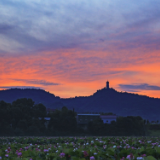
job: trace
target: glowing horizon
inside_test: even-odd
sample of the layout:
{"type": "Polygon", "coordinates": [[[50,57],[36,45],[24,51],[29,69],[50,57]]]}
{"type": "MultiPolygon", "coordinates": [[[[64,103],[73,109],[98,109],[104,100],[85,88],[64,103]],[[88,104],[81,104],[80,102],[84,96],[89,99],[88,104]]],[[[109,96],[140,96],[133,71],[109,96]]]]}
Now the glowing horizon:
{"type": "Polygon", "coordinates": [[[123,0],[107,1],[102,0],[98,1],[94,0],[91,2],[83,0],[76,2],[72,0],[64,1],[65,0],[52,2],[48,0],[44,1],[38,0],[26,0],[22,1],[18,0],[1,0],[0,5],[0,61],[0,90],[12,87],[31,86],[37,88],[41,88],[62,98],[66,98],[78,96],[87,96],[91,95],[99,89],[104,88],[107,80],[110,82],[110,87],[118,91],[134,93],[151,97],[160,98],[160,28],[160,22],[159,18],[160,12],[160,3],[155,0],[146,0],[145,3],[136,0],[133,2],[123,0]]]}
{"type": "MultiPolygon", "coordinates": [[[[2,86],[4,87],[0,87],[0,91],[4,90],[15,89],[38,89],[43,90],[50,93],[55,95],[56,97],[65,98],[72,98],[86,96],[90,96],[92,95],[99,90],[106,88],[106,86],[103,87],[96,90],[92,93],[88,95],[89,94],[83,95],[85,94],[79,95],[77,95],[69,97],[62,97],[58,95],[54,94],[56,93],[51,93],[51,92],[46,90],[43,88],[32,86],[12,86],[8,87],[6,86],[2,86]]],[[[128,92],[124,90],[124,91],[117,90],[115,88],[111,87],[108,88],[112,89],[111,88],[116,90],[117,92],[121,92],[124,93],[124,92],[136,94],[149,97],[152,98],[158,98],[160,97],[149,96],[142,93],[144,92],[138,93],[140,92],[136,92],[134,91],[128,92]]],[[[136,87],[136,85],[138,85],[138,86],[140,85],[147,88],[147,87],[151,87],[149,86],[147,85],[149,84],[135,84],[135,86],[133,86],[131,87],[136,87]]],[[[154,86],[150,86],[152,87],[154,86]]],[[[154,94],[155,96],[155,93],[154,94]]]]}

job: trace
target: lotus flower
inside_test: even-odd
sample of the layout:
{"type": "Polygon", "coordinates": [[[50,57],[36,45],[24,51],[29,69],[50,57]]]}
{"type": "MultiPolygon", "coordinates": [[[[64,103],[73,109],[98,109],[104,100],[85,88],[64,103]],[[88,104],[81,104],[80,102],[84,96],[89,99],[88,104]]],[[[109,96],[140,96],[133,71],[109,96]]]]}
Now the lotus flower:
{"type": "Polygon", "coordinates": [[[44,149],[44,152],[48,152],[48,149],[44,149]]]}
{"type": "Polygon", "coordinates": [[[88,154],[85,150],[83,153],[86,158],[88,155],[88,154]]]}
{"type": "Polygon", "coordinates": [[[137,160],[143,160],[143,157],[137,157],[137,160]]]}
{"type": "Polygon", "coordinates": [[[134,157],[132,153],[129,153],[131,154],[126,157],[126,158],[130,160],[133,159],[134,159],[134,157]]]}
{"type": "Polygon", "coordinates": [[[113,148],[116,148],[116,145],[114,145],[113,148]]]}
{"type": "Polygon", "coordinates": [[[17,153],[18,157],[21,157],[23,155],[21,154],[23,153],[19,152],[17,153]]]}
{"type": "Polygon", "coordinates": [[[5,157],[9,157],[9,155],[7,154],[5,154],[5,157]]]}
{"type": "Polygon", "coordinates": [[[60,153],[60,157],[62,158],[65,157],[65,153],[60,153]]]}
{"type": "Polygon", "coordinates": [[[91,158],[90,156],[90,160],[95,160],[94,156],[92,156],[91,158]]]}
{"type": "Polygon", "coordinates": [[[146,154],[142,154],[144,155],[141,155],[141,157],[146,157],[146,154]]]}

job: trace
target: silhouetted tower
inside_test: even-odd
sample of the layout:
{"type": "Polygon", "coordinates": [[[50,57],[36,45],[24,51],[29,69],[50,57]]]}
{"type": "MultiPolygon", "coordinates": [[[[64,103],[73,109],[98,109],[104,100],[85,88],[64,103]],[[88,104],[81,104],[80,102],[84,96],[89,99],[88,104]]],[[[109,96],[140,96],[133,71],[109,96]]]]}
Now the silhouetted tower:
{"type": "Polygon", "coordinates": [[[109,81],[107,81],[106,84],[106,89],[109,89],[109,81]]]}

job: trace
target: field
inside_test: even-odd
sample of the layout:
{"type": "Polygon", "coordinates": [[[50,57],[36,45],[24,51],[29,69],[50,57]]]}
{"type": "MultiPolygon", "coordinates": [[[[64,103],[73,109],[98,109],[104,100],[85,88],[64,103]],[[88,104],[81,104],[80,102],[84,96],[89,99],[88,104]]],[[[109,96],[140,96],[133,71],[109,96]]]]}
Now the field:
{"type": "Polygon", "coordinates": [[[153,131],[149,131],[149,135],[152,136],[158,136],[156,137],[160,136],[160,130],[155,131],[151,130],[153,131]]]}
{"type": "Polygon", "coordinates": [[[115,160],[136,159],[153,160],[155,159],[160,160],[160,137],[0,137],[0,159],[5,160],[115,160]]]}

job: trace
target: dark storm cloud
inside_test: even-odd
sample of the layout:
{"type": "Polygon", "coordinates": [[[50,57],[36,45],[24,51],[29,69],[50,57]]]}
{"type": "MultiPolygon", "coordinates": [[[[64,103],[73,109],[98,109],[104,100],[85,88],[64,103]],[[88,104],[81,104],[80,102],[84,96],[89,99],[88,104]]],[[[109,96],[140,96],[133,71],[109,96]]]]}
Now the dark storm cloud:
{"type": "Polygon", "coordinates": [[[150,84],[145,83],[143,84],[132,84],[134,85],[130,84],[132,85],[119,84],[119,87],[124,90],[133,90],[131,91],[138,90],[160,90],[160,86],[148,85],[150,84]]]}

